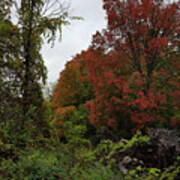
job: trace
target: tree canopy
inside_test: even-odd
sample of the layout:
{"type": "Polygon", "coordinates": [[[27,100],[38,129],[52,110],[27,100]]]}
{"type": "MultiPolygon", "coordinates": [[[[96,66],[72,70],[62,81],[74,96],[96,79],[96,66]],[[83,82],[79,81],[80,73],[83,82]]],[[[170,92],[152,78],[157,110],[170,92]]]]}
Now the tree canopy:
{"type": "Polygon", "coordinates": [[[179,66],[180,62],[178,45],[179,47],[180,19],[180,6],[179,2],[167,3],[163,0],[159,1],[149,0],[129,0],[125,1],[113,0],[104,0],[103,2],[108,22],[107,28],[102,31],[95,34],[86,59],[90,82],[92,83],[95,95],[95,102],[89,102],[86,106],[91,112],[89,119],[99,130],[103,125],[115,128],[116,130],[122,129],[131,124],[130,121],[138,125],[138,127],[144,127],[144,125],[152,126],[152,122],[162,122],[166,124],[173,122],[175,117],[177,123],[179,120],[179,106],[172,104],[179,104],[179,66]],[[173,108],[168,108],[173,106],[173,108]]]}
{"type": "MultiPolygon", "coordinates": [[[[0,33],[1,37],[0,44],[0,60],[1,64],[0,75],[1,73],[0,79],[2,85],[0,91],[4,91],[3,101],[7,104],[12,107],[11,102],[20,105],[22,111],[26,114],[32,106],[36,107],[37,115],[41,113],[38,111],[40,111],[43,101],[41,83],[45,83],[47,71],[43,61],[42,56],[40,52],[44,39],[47,39],[48,42],[53,44],[56,37],[58,30],[61,37],[61,29],[63,25],[67,25],[70,21],[70,17],[68,13],[68,7],[60,1],[55,0],[51,1],[47,0],[24,0],[20,1],[12,0],[5,0],[0,3],[0,33]],[[16,21],[12,20],[12,16],[16,17],[16,21]],[[12,8],[15,11],[11,11],[12,8]]],[[[3,104],[2,108],[6,107],[3,104]]]]}

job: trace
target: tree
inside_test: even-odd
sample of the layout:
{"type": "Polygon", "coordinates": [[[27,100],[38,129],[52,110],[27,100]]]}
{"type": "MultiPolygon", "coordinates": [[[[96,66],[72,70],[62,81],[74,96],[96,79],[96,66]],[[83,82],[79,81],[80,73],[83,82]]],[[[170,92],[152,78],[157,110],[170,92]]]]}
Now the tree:
{"type": "Polygon", "coordinates": [[[179,52],[178,48],[179,44],[180,20],[179,2],[167,3],[163,0],[158,1],[152,0],[127,0],[123,1],[117,0],[103,0],[105,11],[106,9],[108,23],[107,28],[102,31],[102,33],[98,32],[94,35],[92,44],[89,55],[86,57],[87,65],[90,75],[90,80],[93,85],[96,98],[93,103],[88,103],[87,105],[91,111],[90,119],[93,124],[99,128],[104,125],[116,128],[120,126],[123,130],[123,123],[128,124],[128,119],[140,126],[144,126],[144,124],[148,124],[154,121],[170,121],[174,112],[167,111],[169,106],[174,107],[172,102],[176,102],[176,98],[172,98],[172,87],[163,85],[170,78],[176,85],[176,91],[179,91],[179,83],[177,76],[178,69],[180,61],[177,55],[179,52]],[[175,61],[176,66],[173,66],[175,61]],[[170,96],[171,102],[168,99],[170,96]]]}
{"type": "Polygon", "coordinates": [[[88,100],[92,99],[92,94],[91,85],[88,80],[88,73],[85,66],[84,55],[85,57],[86,52],[82,52],[81,54],[77,54],[74,58],[65,65],[65,69],[60,73],[60,77],[56,86],[53,96],[53,101],[55,105],[55,108],[72,105],[78,107],[78,105],[83,104],[88,100]]]}
{"type": "Polygon", "coordinates": [[[10,13],[10,8],[12,4],[12,0],[4,0],[0,2],[0,14],[1,12],[0,17],[1,20],[9,19],[10,15],[9,17],[10,13]]]}
{"type": "Polygon", "coordinates": [[[23,0],[19,1],[15,0],[6,0],[1,2],[0,3],[0,33],[1,37],[0,44],[0,82],[2,86],[1,90],[4,94],[2,97],[4,104],[1,104],[1,110],[7,109],[7,114],[3,116],[8,115],[10,110],[4,106],[6,104],[10,107],[14,107],[14,104],[19,106],[19,113],[15,114],[24,114],[23,122],[21,122],[22,128],[23,126],[31,107],[35,107],[33,112],[36,119],[37,124],[40,123],[40,117],[42,113],[42,104],[43,100],[41,83],[45,83],[47,72],[40,51],[43,44],[43,40],[47,40],[52,46],[58,32],[61,38],[62,32],[62,26],[69,24],[70,20],[75,17],[70,17],[68,13],[68,7],[59,0],[23,0]]]}
{"type": "MultiPolygon", "coordinates": [[[[84,108],[84,106],[85,102],[93,98],[92,89],[92,87],[88,80],[88,73],[86,68],[86,64],[84,59],[86,55],[87,51],[85,51],[80,54],[78,54],[70,61],[65,65],[65,69],[60,73],[60,77],[54,91],[52,101],[54,105],[55,117],[52,122],[56,129],[59,136],[62,137],[65,135],[65,131],[67,131],[66,126],[65,128],[66,124],[71,123],[75,126],[77,124],[81,126],[85,125],[85,126],[89,125],[88,118],[86,118],[87,114],[88,114],[84,108]]],[[[92,127],[89,126],[87,129],[90,131],[92,127]]]]}
{"type": "Polygon", "coordinates": [[[0,119],[5,121],[6,119],[10,118],[9,115],[10,115],[11,107],[15,107],[16,104],[19,103],[19,89],[20,91],[19,82],[20,77],[19,70],[19,63],[18,56],[20,48],[20,44],[18,40],[19,35],[19,31],[17,26],[13,25],[10,18],[10,9],[12,4],[12,0],[5,0],[0,2],[0,95],[1,93],[0,102],[0,119]]]}
{"type": "Polygon", "coordinates": [[[18,26],[20,30],[21,52],[20,52],[23,63],[23,69],[22,73],[23,75],[21,91],[22,91],[22,96],[24,113],[26,113],[31,105],[38,107],[40,107],[42,102],[42,94],[40,84],[41,79],[43,83],[45,83],[46,75],[46,70],[40,51],[42,46],[43,40],[43,35],[48,41],[53,43],[54,39],[55,41],[57,29],[61,36],[61,29],[62,25],[68,24],[68,14],[67,10],[60,1],[52,0],[54,1],[44,0],[22,0],[19,8],[18,9],[19,18],[18,21],[18,26]]]}
{"type": "MultiPolygon", "coordinates": [[[[169,53],[176,50],[179,40],[179,3],[175,2],[170,4],[165,4],[165,0],[156,1],[152,0],[144,0],[140,1],[136,0],[132,0],[122,1],[116,0],[112,2],[108,0],[104,0],[104,8],[107,13],[108,25],[108,29],[104,33],[107,39],[102,42],[101,47],[105,47],[104,50],[107,51],[110,49],[115,48],[113,49],[122,53],[131,60],[134,67],[141,75],[144,80],[145,78],[145,89],[150,89],[152,81],[152,74],[155,69],[163,60],[162,56],[166,57],[169,53]]],[[[97,36],[94,40],[94,47],[97,48],[96,41],[97,36]]]]}

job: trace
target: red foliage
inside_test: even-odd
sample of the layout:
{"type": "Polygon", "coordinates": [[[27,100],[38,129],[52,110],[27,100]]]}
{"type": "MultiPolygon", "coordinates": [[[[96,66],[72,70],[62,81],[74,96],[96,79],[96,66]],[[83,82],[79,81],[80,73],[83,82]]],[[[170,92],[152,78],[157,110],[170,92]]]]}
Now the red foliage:
{"type": "Polygon", "coordinates": [[[100,129],[104,125],[116,128],[121,125],[122,119],[130,120],[139,125],[150,123],[154,121],[166,121],[167,113],[169,118],[169,114],[173,114],[174,110],[170,113],[168,108],[171,103],[172,109],[180,104],[178,100],[180,89],[180,82],[175,75],[172,76],[172,72],[178,72],[178,68],[180,64],[180,59],[174,55],[178,53],[180,26],[180,2],[176,2],[168,4],[163,0],[158,1],[150,0],[127,0],[123,1],[117,0],[103,0],[105,9],[107,14],[108,26],[102,33],[98,32],[94,35],[92,45],[85,57],[89,74],[89,79],[92,84],[95,95],[95,99],[87,104],[85,107],[91,111],[89,118],[92,124],[100,129]],[[169,101],[167,98],[169,96],[173,99],[169,101]]]}
{"type": "Polygon", "coordinates": [[[88,97],[85,97],[89,95],[90,94],[86,91],[89,91],[88,86],[88,80],[87,71],[85,68],[84,56],[86,52],[82,52],[82,54],[79,54],[66,64],[65,69],[60,73],[60,77],[56,86],[53,96],[53,101],[56,109],[57,108],[65,106],[74,105],[76,106],[82,103],[84,103],[88,97]]]}
{"type": "Polygon", "coordinates": [[[60,73],[60,77],[56,86],[53,96],[53,101],[55,112],[55,117],[53,121],[53,123],[57,128],[57,132],[59,136],[63,136],[64,134],[64,122],[69,118],[71,114],[80,104],[84,104],[87,100],[91,99],[92,95],[91,86],[88,80],[88,73],[85,67],[85,64],[84,57],[86,54],[86,52],[82,52],[82,53],[75,56],[72,60],[67,63],[64,70],[60,73]]]}

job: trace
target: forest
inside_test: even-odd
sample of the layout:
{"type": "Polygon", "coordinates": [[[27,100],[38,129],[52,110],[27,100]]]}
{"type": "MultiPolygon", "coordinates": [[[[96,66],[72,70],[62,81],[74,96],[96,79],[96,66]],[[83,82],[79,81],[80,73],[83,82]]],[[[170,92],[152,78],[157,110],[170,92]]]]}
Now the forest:
{"type": "Polygon", "coordinates": [[[66,63],[64,70],[60,72],[59,79],[48,96],[43,93],[47,78],[47,70],[41,52],[43,46],[46,41],[53,47],[55,40],[63,38],[62,27],[69,25],[74,21],[80,21],[84,17],[71,16],[68,7],[60,0],[0,0],[0,7],[0,180],[180,180],[180,174],[180,1],[156,0],[102,0],[103,8],[106,13],[107,27],[93,35],[91,43],[87,49],[76,55],[66,63]]]}

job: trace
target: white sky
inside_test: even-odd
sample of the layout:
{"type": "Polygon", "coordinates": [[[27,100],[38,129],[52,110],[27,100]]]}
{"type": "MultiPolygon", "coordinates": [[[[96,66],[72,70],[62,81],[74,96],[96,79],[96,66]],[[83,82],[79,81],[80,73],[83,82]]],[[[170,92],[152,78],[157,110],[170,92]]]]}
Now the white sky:
{"type": "MultiPolygon", "coordinates": [[[[42,53],[45,63],[46,66],[48,70],[48,82],[51,83],[56,82],[59,77],[59,73],[63,70],[65,63],[70,60],[78,53],[79,53],[83,50],[86,50],[89,46],[91,42],[92,36],[98,30],[100,30],[106,26],[105,13],[105,12],[102,7],[102,0],[70,0],[71,4],[72,14],[75,16],[80,16],[84,18],[84,20],[80,21],[73,21],[73,23],[69,26],[67,26],[63,28],[62,40],[60,43],[58,40],[55,42],[55,45],[52,49],[51,46],[46,44],[43,46],[42,53]]],[[[65,2],[67,1],[69,0],[65,0],[65,2]]]]}

